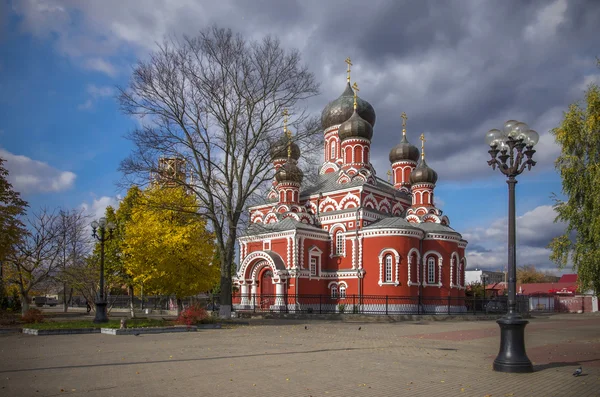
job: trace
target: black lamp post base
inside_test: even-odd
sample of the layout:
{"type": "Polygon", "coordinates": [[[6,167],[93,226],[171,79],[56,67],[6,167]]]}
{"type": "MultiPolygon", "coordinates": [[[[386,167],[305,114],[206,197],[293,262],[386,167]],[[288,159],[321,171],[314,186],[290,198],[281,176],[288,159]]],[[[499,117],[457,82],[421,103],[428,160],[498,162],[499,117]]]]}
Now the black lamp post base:
{"type": "Polygon", "coordinates": [[[96,302],[95,307],[96,305],[96,310],[95,317],[93,321],[95,323],[105,323],[109,321],[107,314],[107,303],[102,301],[100,302],[96,302]]]}
{"type": "Polygon", "coordinates": [[[519,373],[528,373],[533,372],[533,367],[531,362],[527,356],[525,349],[524,333],[525,327],[529,322],[523,319],[519,316],[512,316],[508,315],[496,321],[501,329],[501,338],[500,351],[493,364],[493,369],[498,372],[519,373]]]}

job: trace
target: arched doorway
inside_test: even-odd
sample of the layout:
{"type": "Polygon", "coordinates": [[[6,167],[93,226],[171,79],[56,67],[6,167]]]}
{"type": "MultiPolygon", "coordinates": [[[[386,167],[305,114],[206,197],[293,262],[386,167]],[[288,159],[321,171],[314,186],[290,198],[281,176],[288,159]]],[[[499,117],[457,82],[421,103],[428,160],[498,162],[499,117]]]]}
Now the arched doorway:
{"type": "Polygon", "coordinates": [[[273,282],[273,275],[272,270],[268,269],[263,271],[260,279],[259,285],[260,289],[260,307],[264,309],[269,309],[271,305],[275,304],[275,290],[273,282]]]}

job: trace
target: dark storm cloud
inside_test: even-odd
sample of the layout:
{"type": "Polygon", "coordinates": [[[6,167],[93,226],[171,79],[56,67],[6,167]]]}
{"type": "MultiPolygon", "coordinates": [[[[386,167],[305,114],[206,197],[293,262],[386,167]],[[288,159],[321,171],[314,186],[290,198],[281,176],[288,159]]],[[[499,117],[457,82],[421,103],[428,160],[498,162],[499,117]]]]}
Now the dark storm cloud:
{"type": "Polygon", "coordinates": [[[359,82],[361,96],[371,102],[378,115],[372,144],[374,164],[382,176],[389,167],[387,158],[390,148],[400,140],[400,112],[407,112],[409,140],[418,146],[420,133],[425,132],[428,163],[438,171],[441,181],[472,179],[490,174],[485,162],[488,155],[482,138],[486,130],[500,127],[509,117],[525,121],[541,135],[535,172],[551,167],[558,150],[547,130],[556,126],[568,104],[582,97],[585,82],[600,81],[600,72],[595,66],[595,56],[600,55],[597,42],[600,1],[567,0],[439,1],[435,0],[407,1],[381,0],[366,1],[279,0],[199,2],[183,3],[173,0],[134,1],[106,0],[102,2],[67,3],[59,0],[25,0],[11,3],[31,32],[53,32],[61,49],[68,48],[68,54],[87,54],[95,48],[114,49],[129,45],[146,55],[166,35],[192,35],[212,24],[228,27],[250,39],[259,39],[268,33],[280,37],[284,46],[298,48],[321,84],[322,94],[310,100],[307,105],[315,115],[342,92],[345,84],[345,57],[353,59],[352,80],[359,82]],[[75,32],[63,21],[76,14],[82,15],[90,32],[75,32]],[[102,37],[97,46],[85,45],[93,37],[102,37]]]}

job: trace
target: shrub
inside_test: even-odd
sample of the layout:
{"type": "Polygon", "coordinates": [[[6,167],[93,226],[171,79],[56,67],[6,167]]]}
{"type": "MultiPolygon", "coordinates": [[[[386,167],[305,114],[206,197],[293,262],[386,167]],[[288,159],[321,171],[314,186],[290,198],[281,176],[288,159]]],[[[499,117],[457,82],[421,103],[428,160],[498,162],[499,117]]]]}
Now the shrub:
{"type": "Polygon", "coordinates": [[[176,323],[185,325],[190,326],[196,324],[201,321],[208,317],[206,310],[199,305],[195,304],[190,306],[183,310],[177,319],[176,323]]]}
{"type": "Polygon", "coordinates": [[[34,308],[30,308],[22,317],[22,320],[26,323],[41,323],[44,321],[44,317],[42,313],[39,309],[34,308]]]}
{"type": "Polygon", "coordinates": [[[342,303],[341,303],[339,304],[338,305],[338,309],[339,313],[344,313],[345,311],[345,307],[346,305],[342,303]]]}

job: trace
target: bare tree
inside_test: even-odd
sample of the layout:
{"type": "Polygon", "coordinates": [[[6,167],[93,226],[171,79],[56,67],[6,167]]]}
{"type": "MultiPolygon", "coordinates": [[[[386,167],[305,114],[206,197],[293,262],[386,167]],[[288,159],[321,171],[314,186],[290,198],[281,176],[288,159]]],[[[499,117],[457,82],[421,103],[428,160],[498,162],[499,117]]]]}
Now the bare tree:
{"type": "Polygon", "coordinates": [[[282,134],[282,112],[287,109],[292,119],[291,127],[297,131],[294,138],[298,143],[307,142],[319,132],[317,123],[299,103],[318,93],[318,86],[313,76],[303,64],[298,50],[286,51],[275,37],[267,37],[259,42],[249,42],[244,37],[229,30],[213,27],[199,33],[197,37],[163,42],[147,61],[140,61],[134,69],[132,78],[127,88],[120,89],[119,100],[123,113],[141,118],[143,126],[130,133],[128,138],[137,146],[131,156],[122,162],[121,169],[127,175],[147,178],[152,173],[178,184],[184,185],[197,196],[199,204],[198,211],[209,219],[215,234],[221,268],[221,316],[229,316],[231,309],[231,267],[234,262],[237,234],[247,202],[269,182],[273,175],[269,152],[270,144],[282,134]],[[184,160],[187,168],[187,179],[158,168],[158,158],[165,156],[184,160]]]}
{"type": "Polygon", "coordinates": [[[10,270],[9,281],[15,284],[19,289],[23,315],[29,308],[29,294],[33,288],[46,284],[56,273],[61,263],[60,258],[60,230],[58,226],[59,216],[54,212],[50,212],[44,209],[30,217],[28,221],[28,234],[23,240],[15,245],[13,252],[9,255],[8,266],[10,270]]]}
{"type": "Polygon", "coordinates": [[[67,312],[69,303],[72,297],[73,291],[73,285],[69,285],[69,281],[75,272],[70,272],[70,268],[80,268],[84,263],[86,256],[89,252],[91,247],[91,243],[90,234],[87,229],[90,216],[85,214],[83,209],[60,210],[58,216],[57,222],[59,243],[60,247],[60,271],[57,275],[56,280],[62,284],[63,298],[63,312],[67,312]]]}

